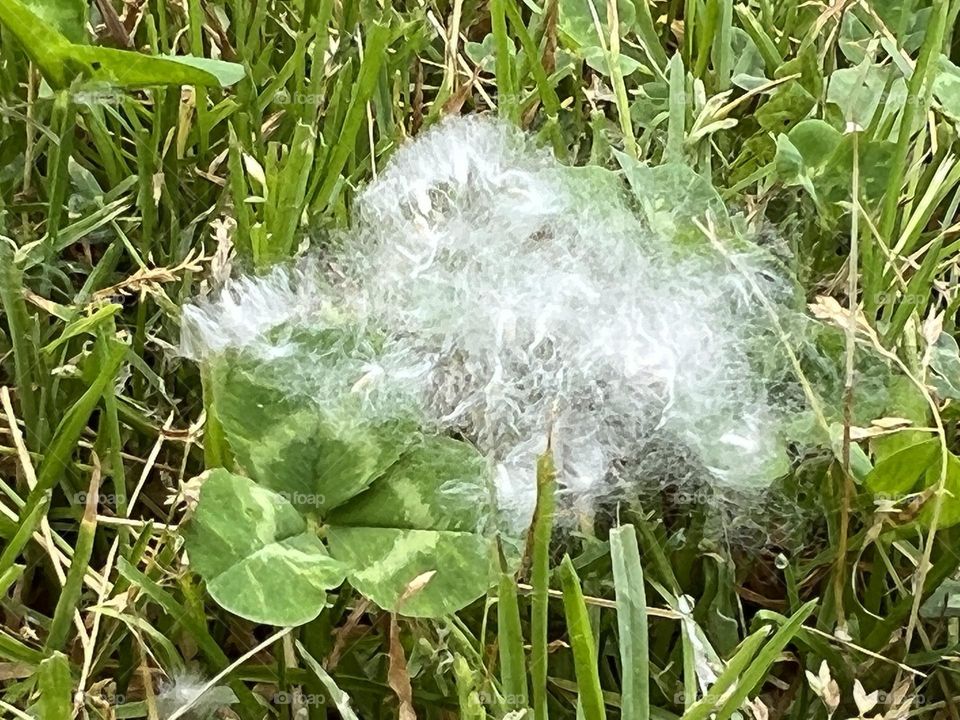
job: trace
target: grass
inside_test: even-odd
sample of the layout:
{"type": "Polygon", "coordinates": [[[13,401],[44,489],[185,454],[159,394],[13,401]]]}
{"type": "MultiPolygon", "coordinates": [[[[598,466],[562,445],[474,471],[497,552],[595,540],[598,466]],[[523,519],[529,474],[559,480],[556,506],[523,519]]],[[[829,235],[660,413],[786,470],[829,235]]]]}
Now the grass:
{"type": "Polygon", "coordinates": [[[157,693],[166,676],[188,668],[232,692],[241,718],[352,717],[498,718],[531,704],[530,718],[688,718],[873,716],[958,717],[958,491],[960,364],[956,346],[960,244],[960,49],[956,35],[960,0],[775,3],[768,0],[514,0],[384,3],[367,0],[191,0],[185,3],[29,2],[47,18],[23,45],[13,0],[0,0],[0,385],[4,386],[0,439],[0,674],[3,717],[157,718],[157,693]],[[885,406],[864,419],[857,372],[824,403],[848,408],[835,451],[804,457],[792,477],[817,517],[803,542],[746,554],[701,541],[701,514],[660,501],[649,508],[621,508],[619,530],[602,519],[583,533],[549,543],[553,470],[545,464],[528,591],[504,577],[488,599],[441,623],[390,618],[344,587],[318,620],[286,633],[252,625],[217,608],[185,563],[177,531],[184,483],[226,456],[215,418],[205,414],[199,372],[175,356],[180,303],[233,269],[264,268],[347,222],[350,199],[404,141],[449,113],[493,112],[532,131],[567,163],[618,167],[617,152],[657,166],[691,168],[753,226],[789,245],[805,295],[847,331],[836,357],[871,346],[899,370],[885,406]],[[242,65],[242,78],[225,88],[193,69],[151,66],[101,58],[81,71],[87,55],[48,33],[57,27],[74,42],[160,54],[205,56],[242,65]],[[931,466],[915,468],[897,453],[933,435],[939,439],[931,466]],[[101,73],[135,72],[138,82],[104,82],[101,73]]]}

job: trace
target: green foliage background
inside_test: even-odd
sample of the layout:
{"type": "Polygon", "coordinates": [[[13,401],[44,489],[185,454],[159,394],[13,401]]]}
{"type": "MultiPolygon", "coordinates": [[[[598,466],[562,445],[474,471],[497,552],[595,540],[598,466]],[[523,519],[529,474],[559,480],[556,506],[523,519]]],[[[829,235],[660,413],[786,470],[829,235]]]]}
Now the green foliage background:
{"type": "MultiPolygon", "coordinates": [[[[392,3],[369,0],[201,0],[113,3],[109,0],[0,0],[0,400],[0,606],[0,713],[5,717],[155,717],[162,680],[190,668],[219,687],[218,699],[241,717],[342,717],[498,718],[534,705],[536,718],[807,717],[956,716],[960,477],[956,428],[960,381],[957,335],[960,182],[958,0],[777,3],[770,0],[508,0],[392,3]],[[842,331],[831,352],[863,347],[896,371],[873,418],[834,425],[834,452],[798,460],[788,481],[807,488],[806,509],[818,519],[805,543],[744,554],[703,542],[699,513],[669,505],[623,509],[618,530],[599,523],[549,545],[549,506],[542,506],[519,590],[508,566],[488,594],[459,613],[429,620],[393,616],[367,603],[348,584],[330,593],[323,613],[293,631],[259,626],[219,608],[194,571],[217,557],[186,564],[178,524],[203,468],[224,465],[221,428],[207,419],[200,372],[174,355],[181,303],[235,267],[258,269],[296,254],[304,240],[347,223],[351,198],[400,144],[446,114],[492,112],[533,132],[566,163],[622,169],[634,188],[643,183],[647,219],[698,235],[687,210],[706,201],[787,242],[807,299],[842,331]]],[[[823,402],[855,415],[872,401],[855,372],[823,402]]],[[[308,595],[339,583],[324,576],[309,583],[308,595]]]]}

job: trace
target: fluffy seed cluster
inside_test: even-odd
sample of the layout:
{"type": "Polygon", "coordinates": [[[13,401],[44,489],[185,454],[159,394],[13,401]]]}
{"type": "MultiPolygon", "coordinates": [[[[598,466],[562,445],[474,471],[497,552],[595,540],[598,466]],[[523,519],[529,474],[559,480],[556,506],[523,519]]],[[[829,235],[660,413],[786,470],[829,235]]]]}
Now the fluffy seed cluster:
{"type": "Polygon", "coordinates": [[[349,383],[322,382],[310,357],[290,383],[290,392],[313,393],[321,404],[333,392],[364,392],[372,420],[403,405],[426,429],[467,438],[490,458],[501,512],[518,529],[528,524],[535,500],[534,463],[550,441],[567,510],[575,517],[594,511],[599,503],[622,500],[660,488],[741,498],[761,495],[787,468],[782,425],[793,406],[781,397],[786,375],[769,311],[756,300],[759,288],[780,314],[795,311],[793,284],[757,248],[718,252],[709,242],[682,245],[649,229],[613,172],[567,168],[521,132],[486,118],[450,119],[396,151],[385,171],[360,193],[353,208],[353,228],[327,241],[324,253],[256,277],[242,277],[184,310],[182,352],[202,361],[233,347],[257,352],[265,362],[296,351],[274,331],[279,327],[318,328],[347,323],[378,335],[376,357],[366,358],[349,383]]]}
{"type": "Polygon", "coordinates": [[[175,676],[162,685],[156,699],[159,718],[164,719],[172,716],[186,707],[190,708],[181,716],[189,720],[209,720],[214,717],[216,711],[237,701],[236,696],[230,688],[225,686],[215,686],[205,690],[206,682],[197,674],[189,672],[175,676]]]}

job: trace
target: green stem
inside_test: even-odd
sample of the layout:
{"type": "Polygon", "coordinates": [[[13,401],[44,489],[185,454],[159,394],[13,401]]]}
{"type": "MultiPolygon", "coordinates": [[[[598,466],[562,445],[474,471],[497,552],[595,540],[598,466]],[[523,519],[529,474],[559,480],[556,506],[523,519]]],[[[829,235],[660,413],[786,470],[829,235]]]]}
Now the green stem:
{"type": "Polygon", "coordinates": [[[552,455],[549,451],[538,460],[537,475],[537,501],[531,533],[532,539],[532,558],[531,581],[532,586],[531,607],[531,672],[534,720],[547,720],[548,632],[549,568],[549,549],[553,526],[555,506],[556,473],[552,455]]]}

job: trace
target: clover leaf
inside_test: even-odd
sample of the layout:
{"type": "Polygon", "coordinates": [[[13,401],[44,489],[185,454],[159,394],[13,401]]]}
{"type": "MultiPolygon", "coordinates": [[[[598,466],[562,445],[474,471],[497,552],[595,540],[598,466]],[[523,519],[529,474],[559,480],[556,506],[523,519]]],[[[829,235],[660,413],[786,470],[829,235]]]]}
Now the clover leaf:
{"type": "Polygon", "coordinates": [[[244,477],[217,468],[204,482],[196,513],[184,531],[192,567],[206,579],[208,592],[221,605],[238,615],[254,621],[278,625],[298,625],[315,618],[323,607],[327,590],[338,586],[345,577],[344,565],[330,557],[317,535],[310,530],[304,517],[284,498],[244,477]]]}
{"type": "Polygon", "coordinates": [[[363,396],[346,388],[324,401],[301,389],[317,382],[336,383],[353,376],[363,357],[357,346],[339,360],[323,350],[325,340],[315,337],[291,339],[296,349],[267,358],[231,351],[214,360],[207,376],[216,413],[241,475],[222,469],[212,470],[202,486],[198,505],[184,532],[192,567],[204,578],[211,596],[226,609],[249,620],[276,625],[298,625],[313,619],[323,608],[327,591],[348,578],[354,588],[383,608],[409,616],[434,617],[460,609],[485,593],[493,577],[492,537],[489,532],[490,474],[486,459],[468,443],[447,437],[424,436],[401,408],[394,417],[366,414],[363,396]],[[316,377],[303,382],[303,342],[313,348],[310,365],[316,377]],[[289,374],[300,368],[295,384],[289,374]]]}

